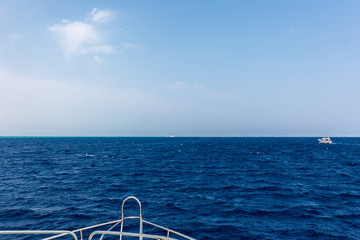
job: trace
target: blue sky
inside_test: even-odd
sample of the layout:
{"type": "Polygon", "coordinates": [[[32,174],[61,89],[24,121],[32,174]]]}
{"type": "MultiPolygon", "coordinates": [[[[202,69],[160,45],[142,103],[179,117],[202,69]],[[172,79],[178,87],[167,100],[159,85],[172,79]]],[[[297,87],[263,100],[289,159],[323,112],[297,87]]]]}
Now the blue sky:
{"type": "Polygon", "coordinates": [[[260,136],[360,136],[360,36],[360,1],[230,1],[164,1],[50,1],[0,0],[0,135],[7,136],[260,136]]]}

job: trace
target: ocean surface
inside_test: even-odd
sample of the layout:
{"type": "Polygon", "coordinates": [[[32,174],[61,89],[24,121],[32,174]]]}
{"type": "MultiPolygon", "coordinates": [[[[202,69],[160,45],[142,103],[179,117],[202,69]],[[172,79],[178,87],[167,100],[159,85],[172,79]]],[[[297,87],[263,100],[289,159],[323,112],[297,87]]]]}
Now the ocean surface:
{"type": "MultiPolygon", "coordinates": [[[[0,138],[0,230],[23,229],[64,229],[73,230],[78,228],[121,218],[121,203],[127,196],[135,196],[142,202],[143,219],[173,229],[200,240],[211,239],[360,239],[360,138],[332,138],[334,144],[319,144],[315,138],[135,138],[0,138]]],[[[138,207],[130,202],[125,209],[125,215],[138,215],[138,207]]],[[[0,235],[0,239],[41,239],[22,235],[0,235]]],[[[137,222],[125,226],[124,230],[130,230],[137,222]]]]}

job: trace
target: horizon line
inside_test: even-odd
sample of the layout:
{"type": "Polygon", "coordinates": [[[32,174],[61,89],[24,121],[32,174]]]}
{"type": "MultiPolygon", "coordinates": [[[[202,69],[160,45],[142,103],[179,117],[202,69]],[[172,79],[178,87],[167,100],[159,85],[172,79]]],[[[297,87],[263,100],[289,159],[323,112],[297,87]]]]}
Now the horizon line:
{"type": "MultiPolygon", "coordinates": [[[[316,135],[304,136],[295,136],[297,135],[289,136],[264,135],[246,135],[242,136],[238,135],[239,136],[223,135],[212,135],[206,136],[196,135],[190,136],[192,135],[181,135],[177,136],[173,135],[154,135],[142,136],[138,135],[130,136],[105,136],[97,135],[93,136],[70,135],[49,136],[43,135],[27,135],[1,136],[0,134],[0,138],[176,138],[231,138],[308,138],[325,137],[323,136],[316,135]]],[[[337,137],[344,138],[359,138],[360,136],[331,136],[335,138],[337,137]]]]}

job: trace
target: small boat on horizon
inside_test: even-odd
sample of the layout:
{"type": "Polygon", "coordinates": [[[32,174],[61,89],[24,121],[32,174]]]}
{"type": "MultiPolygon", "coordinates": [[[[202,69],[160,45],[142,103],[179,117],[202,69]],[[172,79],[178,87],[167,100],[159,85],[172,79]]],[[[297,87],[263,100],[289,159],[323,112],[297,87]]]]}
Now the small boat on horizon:
{"type": "Polygon", "coordinates": [[[324,137],[320,139],[318,139],[319,144],[320,143],[327,144],[332,144],[332,141],[330,137],[324,137]]]}

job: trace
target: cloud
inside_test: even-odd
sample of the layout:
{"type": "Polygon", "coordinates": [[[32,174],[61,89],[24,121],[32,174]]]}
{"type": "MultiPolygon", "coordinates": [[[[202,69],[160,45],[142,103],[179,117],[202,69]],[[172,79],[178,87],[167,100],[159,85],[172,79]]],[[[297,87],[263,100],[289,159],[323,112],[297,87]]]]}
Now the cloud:
{"type": "Polygon", "coordinates": [[[287,32],[290,33],[294,32],[294,29],[292,28],[287,32]]]}
{"type": "MultiPolygon", "coordinates": [[[[101,31],[90,23],[79,21],[71,21],[64,19],[61,24],[56,24],[47,29],[53,33],[56,39],[62,48],[63,52],[66,57],[72,57],[80,54],[99,53],[107,54],[115,52],[115,49],[112,45],[104,44],[106,41],[105,37],[101,33],[101,31]]],[[[109,20],[110,15],[107,14],[108,11],[100,11],[94,8],[92,12],[95,20],[104,22],[109,20]]]]}
{"type": "Polygon", "coordinates": [[[101,38],[98,32],[91,25],[81,22],[69,22],[63,21],[63,24],[57,24],[49,28],[49,31],[53,32],[55,36],[62,48],[65,55],[70,56],[81,53],[87,48],[91,47],[99,42],[101,38]]]}
{"type": "Polygon", "coordinates": [[[91,16],[92,21],[100,23],[109,21],[112,17],[113,15],[111,11],[109,10],[98,10],[97,8],[93,8],[93,9],[90,14],[91,16]]]}

